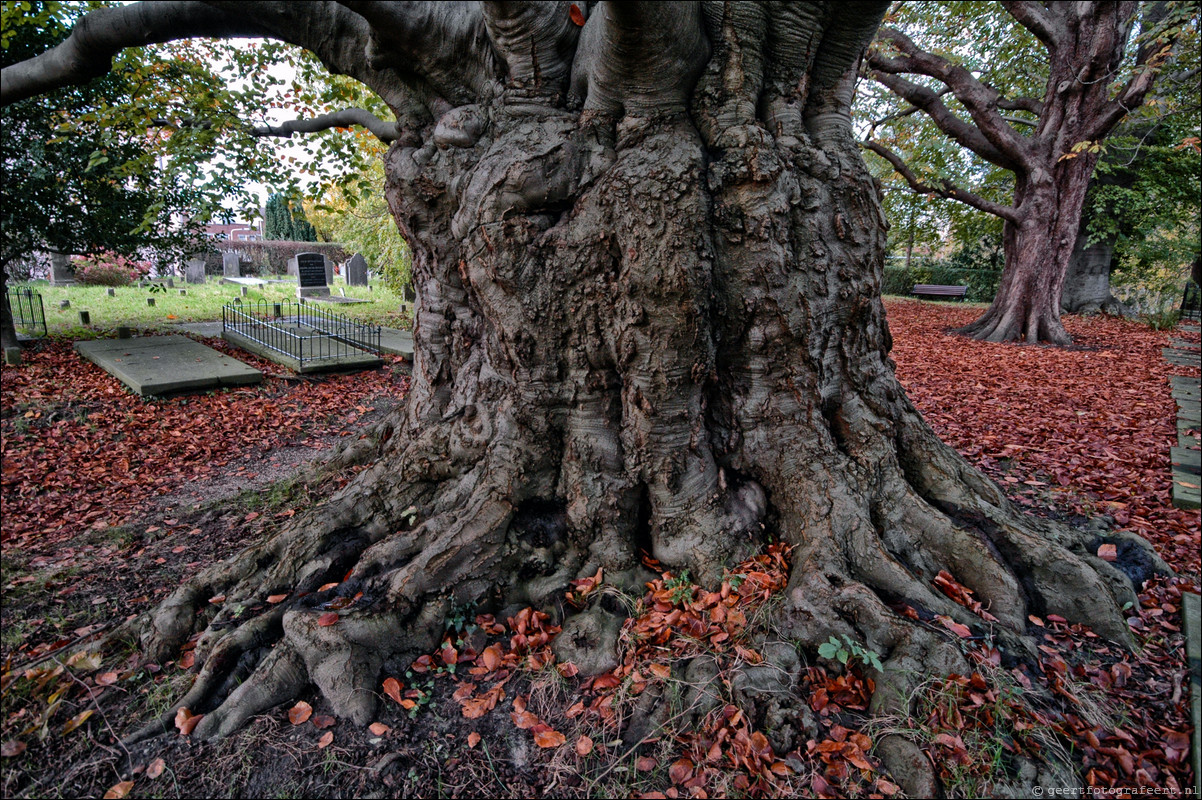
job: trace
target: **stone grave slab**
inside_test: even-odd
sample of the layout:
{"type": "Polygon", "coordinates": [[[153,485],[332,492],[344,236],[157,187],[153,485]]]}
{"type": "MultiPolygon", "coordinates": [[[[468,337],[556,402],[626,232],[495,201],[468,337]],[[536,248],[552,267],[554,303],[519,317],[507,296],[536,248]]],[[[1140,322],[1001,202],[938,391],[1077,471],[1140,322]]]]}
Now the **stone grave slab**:
{"type": "Polygon", "coordinates": [[[223,270],[224,277],[228,278],[241,276],[240,269],[240,258],[237,253],[232,253],[228,252],[222,254],[223,270]]]}
{"type": "Polygon", "coordinates": [[[221,387],[255,384],[262,381],[262,372],[183,335],[166,335],[76,342],[75,347],[82,357],[96,364],[119,379],[139,395],[160,395],[198,392],[221,387]]]}

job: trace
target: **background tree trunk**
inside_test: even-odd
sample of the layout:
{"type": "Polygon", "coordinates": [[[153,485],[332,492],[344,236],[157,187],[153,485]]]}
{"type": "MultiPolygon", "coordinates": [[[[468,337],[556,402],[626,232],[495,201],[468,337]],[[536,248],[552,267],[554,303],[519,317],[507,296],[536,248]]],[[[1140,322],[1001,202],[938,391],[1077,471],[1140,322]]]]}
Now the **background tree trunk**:
{"type": "Polygon", "coordinates": [[[1061,302],[1061,310],[1071,313],[1088,313],[1129,314],[1130,310],[1110,292],[1110,277],[1115,259],[1114,254],[1116,239],[1112,235],[1090,244],[1088,234],[1083,231],[1078,235],[1067,271],[1061,302]]]}

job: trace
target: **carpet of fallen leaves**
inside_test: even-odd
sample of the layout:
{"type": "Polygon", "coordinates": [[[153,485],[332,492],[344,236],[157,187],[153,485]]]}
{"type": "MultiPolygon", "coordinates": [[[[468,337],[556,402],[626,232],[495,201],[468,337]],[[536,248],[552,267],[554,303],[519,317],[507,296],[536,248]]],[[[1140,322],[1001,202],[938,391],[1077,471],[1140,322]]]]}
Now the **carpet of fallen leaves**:
{"type": "Polygon", "coordinates": [[[74,353],[69,342],[51,339],[27,353],[24,367],[4,369],[0,403],[4,521],[0,539],[5,545],[44,548],[69,540],[84,530],[119,525],[154,498],[194,482],[205,482],[250,451],[266,452],[286,444],[323,448],[322,440],[348,431],[358,417],[370,410],[361,401],[392,391],[403,395],[405,379],[391,368],[314,380],[297,379],[270,362],[232,348],[220,339],[209,339],[204,342],[265,372],[262,385],[159,400],[147,400],[131,394],[118,380],[74,353]]]}
{"type": "MultiPolygon", "coordinates": [[[[1066,321],[1076,345],[1063,350],[977,343],[947,334],[948,329],[972,320],[979,308],[897,301],[888,306],[898,372],[916,406],[940,435],[999,482],[1015,502],[1073,525],[1101,513],[1150,539],[1182,577],[1149,581],[1127,619],[1139,645],[1132,653],[1054,615],[1029,620],[1039,659],[1006,661],[988,638],[989,612],[952,574],[940,573],[934,586],[981,618],[972,628],[899,605],[897,611],[958,641],[976,671],[927,682],[911,720],[874,721],[867,711],[873,684],[863,659],[811,658],[793,691],[810,718],[790,752],[773,752],[760,719],[735,703],[731,685],[738,670],[763,663],[772,609],[788,575],[788,550],[778,545],[731,569],[719,587],[703,587],[665,571],[638,598],[622,597],[631,615],[621,633],[619,666],[589,679],[555,659],[549,644],[559,629],[548,614],[528,608],[505,619],[455,616],[439,649],[385,675],[378,690],[387,701],[366,731],[335,719],[319,694],[262,715],[234,743],[199,744],[188,735],[201,716],[182,709],[176,720],[179,736],[94,759],[100,767],[71,769],[75,790],[115,797],[137,793],[350,796],[383,789],[398,796],[889,797],[901,792],[872,751],[884,734],[904,735],[923,748],[950,797],[989,796],[1014,785],[1019,757],[1066,758],[1076,775],[1045,789],[1091,788],[1118,797],[1154,793],[1174,796],[1190,785],[1188,687],[1181,622],[1181,592],[1198,590],[1199,517],[1170,506],[1169,447],[1176,437],[1167,375],[1199,372],[1166,365],[1160,355],[1169,335],[1116,319],[1071,317],[1066,321]],[[713,660],[718,676],[705,688],[717,701],[688,727],[664,718],[632,735],[632,721],[656,706],[642,701],[689,693],[684,667],[698,656],[713,660]]],[[[18,383],[4,370],[4,547],[35,547],[41,538],[67,539],[82,526],[117,523],[181,481],[207,480],[226,458],[261,445],[261,435],[245,435],[231,418],[263,420],[253,427],[295,437],[330,425],[350,430],[359,386],[326,382],[312,386],[272,378],[259,389],[150,404],[129,396],[63,347],[48,346],[18,383]],[[9,478],[10,451],[57,449],[56,469],[42,466],[38,483],[9,478]],[[177,444],[185,449],[136,476],[119,459],[177,444]],[[216,417],[213,428],[193,428],[193,416],[216,417]]],[[[111,726],[145,721],[145,707],[122,698],[150,693],[195,669],[189,644],[174,663],[145,665],[134,652],[115,662],[91,654],[3,670],[5,768],[34,755],[46,764],[5,785],[28,797],[52,779],[63,752],[85,760],[81,733],[102,744],[111,726]]],[[[600,573],[574,582],[563,602],[579,607],[614,601],[616,591],[600,573]]],[[[319,623],[336,626],[358,599],[349,596],[319,623]]],[[[28,471],[51,459],[44,455],[21,462],[28,471]]]]}

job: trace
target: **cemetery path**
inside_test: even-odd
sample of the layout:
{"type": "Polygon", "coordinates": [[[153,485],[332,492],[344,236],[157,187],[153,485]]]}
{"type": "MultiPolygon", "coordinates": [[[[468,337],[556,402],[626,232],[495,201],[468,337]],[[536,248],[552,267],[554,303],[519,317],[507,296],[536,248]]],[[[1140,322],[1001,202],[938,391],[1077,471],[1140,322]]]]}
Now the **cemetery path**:
{"type": "MultiPolygon", "coordinates": [[[[406,379],[396,363],[376,372],[311,380],[292,380],[270,364],[239,356],[268,372],[263,385],[202,396],[147,403],[52,339],[17,369],[4,368],[2,400],[3,542],[0,793],[7,797],[120,795],[155,796],[358,796],[381,791],[397,796],[632,796],[648,792],[689,794],[672,784],[684,759],[705,760],[701,740],[667,722],[660,738],[636,749],[620,744],[599,708],[631,715],[636,700],[614,692],[639,678],[653,685],[663,664],[632,645],[622,677],[585,683],[555,671],[507,665],[517,641],[537,660],[547,624],[530,615],[507,622],[456,618],[467,645],[431,655],[408,676],[372,731],[334,720],[320,702],[261,714],[240,735],[204,744],[183,736],[160,737],[123,752],[113,742],[173,702],[191,681],[191,645],[165,664],[147,664],[133,645],[57,663],[54,655],[142,611],[200,568],[237,551],[301,507],[316,503],[330,487],[280,481],[383,414],[403,395],[406,379]],[[479,654],[451,669],[467,647],[479,654]]],[[[899,375],[932,427],[1031,511],[1075,522],[1103,513],[1152,540],[1181,577],[1148,584],[1128,620],[1143,649],[1126,654],[1086,631],[1052,618],[1037,620],[1046,632],[1036,671],[981,665],[981,671],[1011,688],[979,705],[973,679],[932,685],[934,704],[916,735],[933,763],[955,765],[964,792],[994,790],[989,754],[1000,740],[1023,748],[1023,737],[998,734],[1019,724],[1052,731],[1056,748],[1070,748],[1079,785],[1176,789],[1189,783],[1186,672],[1180,613],[1182,591],[1198,591],[1199,516],[1171,506],[1169,461],[1174,409],[1161,350],[1168,336],[1122,320],[1067,318],[1076,346],[1068,351],[979,343],[945,333],[975,316],[975,308],[893,301],[887,306],[899,375]],[[1037,718],[1007,698],[1040,697],[1037,718]]],[[[898,791],[871,752],[881,730],[867,727],[855,677],[813,666],[805,685],[818,734],[810,744],[782,757],[789,768],[751,792],[739,781],[755,758],[719,766],[727,794],[886,796],[898,791]]],[[[723,724],[760,743],[744,720],[728,715],[723,724]]],[[[658,635],[650,616],[634,622],[651,639],[658,635]]],[[[673,595],[666,578],[645,603],[673,595]]]]}

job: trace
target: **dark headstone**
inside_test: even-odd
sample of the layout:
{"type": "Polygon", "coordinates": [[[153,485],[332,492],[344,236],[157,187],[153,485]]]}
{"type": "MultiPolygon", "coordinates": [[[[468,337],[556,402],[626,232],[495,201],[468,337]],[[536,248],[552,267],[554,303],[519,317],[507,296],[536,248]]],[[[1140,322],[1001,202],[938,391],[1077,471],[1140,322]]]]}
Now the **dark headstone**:
{"type": "Polygon", "coordinates": [[[90,325],[90,316],[89,312],[85,310],[81,310],[79,313],[80,324],[87,326],[90,325]]]}
{"type": "Polygon", "coordinates": [[[115,295],[115,289],[113,288],[108,288],[106,294],[107,292],[107,296],[112,297],[116,296],[115,295]]]}
{"type": "Polygon", "coordinates": [[[240,259],[237,253],[227,252],[222,254],[223,270],[224,277],[241,277],[240,268],[240,259]]]}
{"type": "Polygon", "coordinates": [[[154,298],[147,298],[147,305],[150,307],[154,307],[156,303],[154,298]]]}
{"type": "Polygon", "coordinates": [[[362,254],[357,253],[347,262],[346,269],[346,280],[348,285],[357,286],[364,286],[368,285],[368,267],[367,262],[362,254]]]}
{"type": "Polygon", "coordinates": [[[70,308],[70,300],[62,300],[60,303],[60,309],[66,310],[70,308]]]}
{"type": "Polygon", "coordinates": [[[303,297],[315,295],[329,295],[327,267],[327,259],[320,253],[301,253],[296,256],[298,275],[298,297],[303,297]]]}
{"type": "Polygon", "coordinates": [[[127,326],[117,326],[117,339],[127,339],[131,338],[132,334],[131,329],[127,326]]]}

